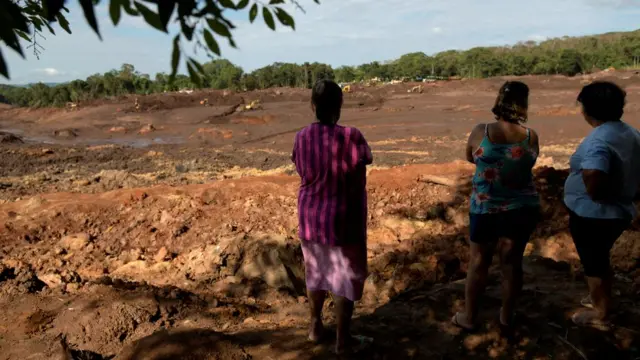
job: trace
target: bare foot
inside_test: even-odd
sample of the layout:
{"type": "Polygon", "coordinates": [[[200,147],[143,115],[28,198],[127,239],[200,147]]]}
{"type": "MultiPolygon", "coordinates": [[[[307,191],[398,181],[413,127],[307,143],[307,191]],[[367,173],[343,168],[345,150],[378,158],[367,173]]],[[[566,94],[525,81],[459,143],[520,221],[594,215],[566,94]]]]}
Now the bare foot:
{"type": "Polygon", "coordinates": [[[605,330],[608,330],[610,323],[608,320],[602,318],[599,312],[595,310],[585,310],[575,313],[572,317],[573,323],[579,326],[591,326],[605,330]]]}
{"type": "Polygon", "coordinates": [[[308,335],[309,340],[315,343],[319,343],[322,341],[324,334],[324,329],[325,331],[323,324],[321,320],[312,320],[310,324],[309,331],[309,337],[308,335]]]}
{"type": "Polygon", "coordinates": [[[475,327],[473,323],[468,318],[466,314],[466,313],[461,312],[457,312],[453,317],[451,320],[452,324],[469,331],[474,329],[475,327]]]}

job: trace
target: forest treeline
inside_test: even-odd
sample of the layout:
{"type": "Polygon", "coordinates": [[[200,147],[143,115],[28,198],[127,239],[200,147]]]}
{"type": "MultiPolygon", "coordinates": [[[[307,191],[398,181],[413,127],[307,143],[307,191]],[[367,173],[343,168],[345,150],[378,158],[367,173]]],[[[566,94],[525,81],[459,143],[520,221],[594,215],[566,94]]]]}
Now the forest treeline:
{"type": "MultiPolygon", "coordinates": [[[[561,74],[569,76],[597,71],[611,67],[619,68],[640,67],[640,29],[632,32],[623,32],[581,37],[567,37],[551,39],[538,43],[531,41],[519,43],[513,46],[495,47],[477,47],[465,51],[451,50],[429,56],[421,52],[406,54],[393,61],[368,63],[357,66],[344,66],[333,68],[329,65],[320,63],[276,63],[248,72],[224,59],[215,60],[203,65],[205,76],[202,83],[204,87],[215,89],[253,90],[274,87],[310,87],[317,80],[326,78],[345,83],[377,78],[384,80],[407,78],[412,80],[432,76],[478,78],[508,75],[532,75],[561,74]]],[[[0,100],[14,105],[34,107],[63,106],[68,103],[133,94],[148,94],[196,87],[187,75],[179,75],[170,83],[168,74],[159,73],[154,76],[137,72],[133,65],[125,64],[119,69],[93,75],[84,80],[76,80],[51,87],[41,83],[22,87],[0,85],[0,100]]]]}

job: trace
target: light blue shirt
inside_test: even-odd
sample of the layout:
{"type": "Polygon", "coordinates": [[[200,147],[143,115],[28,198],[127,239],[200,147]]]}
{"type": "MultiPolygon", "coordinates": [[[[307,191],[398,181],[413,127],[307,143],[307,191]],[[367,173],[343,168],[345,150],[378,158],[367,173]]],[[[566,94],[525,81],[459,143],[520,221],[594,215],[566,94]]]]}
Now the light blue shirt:
{"type": "Polygon", "coordinates": [[[570,160],[570,174],[566,181],[564,201],[568,208],[580,216],[589,218],[610,219],[633,219],[636,215],[636,210],[632,201],[640,184],[640,132],[622,121],[612,121],[603,124],[595,128],[580,144],[570,160]],[[582,169],[589,170],[599,170],[608,174],[612,182],[613,198],[605,203],[599,203],[592,200],[587,192],[582,176],[582,169]]]}

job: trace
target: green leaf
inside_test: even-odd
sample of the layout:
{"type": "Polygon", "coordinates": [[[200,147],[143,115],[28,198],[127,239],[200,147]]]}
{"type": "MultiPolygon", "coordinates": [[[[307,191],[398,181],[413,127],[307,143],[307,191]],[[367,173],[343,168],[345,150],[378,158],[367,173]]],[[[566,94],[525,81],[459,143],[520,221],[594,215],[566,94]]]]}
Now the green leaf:
{"type": "Polygon", "coordinates": [[[138,2],[134,2],[136,9],[140,12],[147,23],[153,27],[161,31],[168,32],[163,26],[159,15],[148,8],[144,5],[138,2]]]}
{"type": "Polygon", "coordinates": [[[240,0],[240,1],[236,6],[237,9],[240,10],[241,10],[247,7],[249,3],[249,0],[240,0]]]}
{"type": "Polygon", "coordinates": [[[223,7],[232,9],[236,9],[236,7],[234,3],[230,0],[218,0],[218,1],[223,7]]]}
{"type": "Polygon", "coordinates": [[[187,39],[187,40],[191,41],[193,37],[194,29],[195,28],[190,26],[183,20],[185,19],[180,19],[181,30],[183,34],[187,39]]]}
{"type": "Polygon", "coordinates": [[[286,2],[283,0],[270,0],[269,3],[271,5],[283,4],[286,2]]]}
{"type": "Polygon", "coordinates": [[[211,51],[219,56],[221,55],[220,49],[218,44],[217,42],[209,30],[205,29],[204,30],[204,38],[207,44],[207,45],[211,51]]]}
{"type": "Polygon", "coordinates": [[[10,79],[7,66],[4,59],[1,49],[0,50],[0,74],[4,76],[6,79],[10,79]]]}
{"type": "Polygon", "coordinates": [[[45,11],[46,19],[49,21],[53,21],[56,17],[61,11],[64,6],[64,0],[44,0],[46,1],[42,1],[43,9],[45,11]]]}
{"type": "Polygon", "coordinates": [[[131,6],[130,0],[117,0],[120,1],[122,6],[124,9],[126,13],[132,16],[139,16],[140,14],[138,11],[131,6]]]}
{"type": "Polygon", "coordinates": [[[267,7],[263,7],[263,18],[268,27],[272,30],[275,30],[275,22],[273,16],[271,12],[267,7]]]}
{"type": "Polygon", "coordinates": [[[172,82],[175,77],[177,73],[181,53],[180,48],[180,36],[176,35],[173,42],[173,48],[171,66],[172,68],[172,72],[170,76],[170,82],[172,82]]]}
{"type": "Polygon", "coordinates": [[[82,8],[83,8],[84,15],[89,24],[94,31],[96,33],[100,40],[102,40],[99,30],[98,23],[95,15],[94,8],[94,4],[92,0],[79,0],[82,8]]]}
{"type": "Polygon", "coordinates": [[[4,41],[6,45],[13,49],[15,51],[23,57],[24,57],[24,55],[19,41],[16,32],[12,31],[8,31],[6,32],[0,33],[0,40],[4,41]]]}
{"type": "Polygon", "coordinates": [[[30,17],[31,22],[38,31],[42,31],[42,28],[43,24],[41,20],[39,18],[35,17],[30,17]]]}
{"type": "Polygon", "coordinates": [[[208,19],[207,22],[209,26],[213,31],[219,35],[227,38],[231,37],[231,34],[228,28],[222,23],[216,19],[208,19]]]}
{"type": "Polygon", "coordinates": [[[26,41],[29,42],[33,41],[32,40],[27,33],[24,32],[19,30],[14,31],[22,38],[26,41]]]}
{"type": "Polygon", "coordinates": [[[169,22],[177,4],[175,0],[164,0],[158,2],[158,13],[164,30],[166,30],[169,22]]]}
{"type": "Polygon", "coordinates": [[[72,32],[70,28],[69,23],[66,18],[62,13],[59,13],[57,16],[57,20],[60,26],[69,34],[73,33],[72,32]]]}
{"type": "Polygon", "coordinates": [[[50,32],[51,34],[55,35],[55,31],[54,30],[49,23],[50,22],[45,21],[44,23],[50,32]]]}
{"type": "Polygon", "coordinates": [[[277,7],[276,10],[276,15],[281,24],[288,26],[295,30],[295,23],[293,17],[289,15],[286,11],[279,7],[277,7]]]}
{"type": "Polygon", "coordinates": [[[249,15],[250,21],[252,23],[254,22],[258,14],[258,6],[257,4],[253,4],[253,6],[251,7],[249,15]]]}
{"type": "Polygon", "coordinates": [[[194,59],[193,58],[189,58],[189,60],[188,60],[198,71],[200,73],[204,76],[205,75],[205,71],[202,65],[194,59]]]}
{"type": "Polygon", "coordinates": [[[121,0],[111,0],[109,8],[110,16],[114,25],[118,25],[119,22],[121,18],[122,2],[121,0]]]}
{"type": "Polygon", "coordinates": [[[195,70],[191,62],[187,62],[187,68],[189,75],[190,78],[193,83],[199,87],[203,86],[202,85],[202,79],[195,70]]]}

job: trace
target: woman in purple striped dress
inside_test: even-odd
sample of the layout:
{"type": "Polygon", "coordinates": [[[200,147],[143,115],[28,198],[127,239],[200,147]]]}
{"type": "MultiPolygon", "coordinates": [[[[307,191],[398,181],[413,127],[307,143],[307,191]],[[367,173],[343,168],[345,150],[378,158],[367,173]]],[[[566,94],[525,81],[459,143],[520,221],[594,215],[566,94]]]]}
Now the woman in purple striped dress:
{"type": "Polygon", "coordinates": [[[306,283],[311,315],[309,339],[315,342],[321,341],[323,336],[322,308],[328,291],[332,294],[336,305],[337,330],[336,353],[342,353],[371,340],[350,334],[350,325],[355,302],[361,299],[367,274],[367,255],[366,234],[367,212],[366,177],[366,165],[371,164],[373,159],[369,146],[359,130],[338,125],[344,96],[341,89],[334,81],[320,80],[312,89],[312,105],[317,121],[298,132],[296,136],[292,159],[301,178],[301,182],[298,199],[299,229],[306,271],[306,283]]]}

